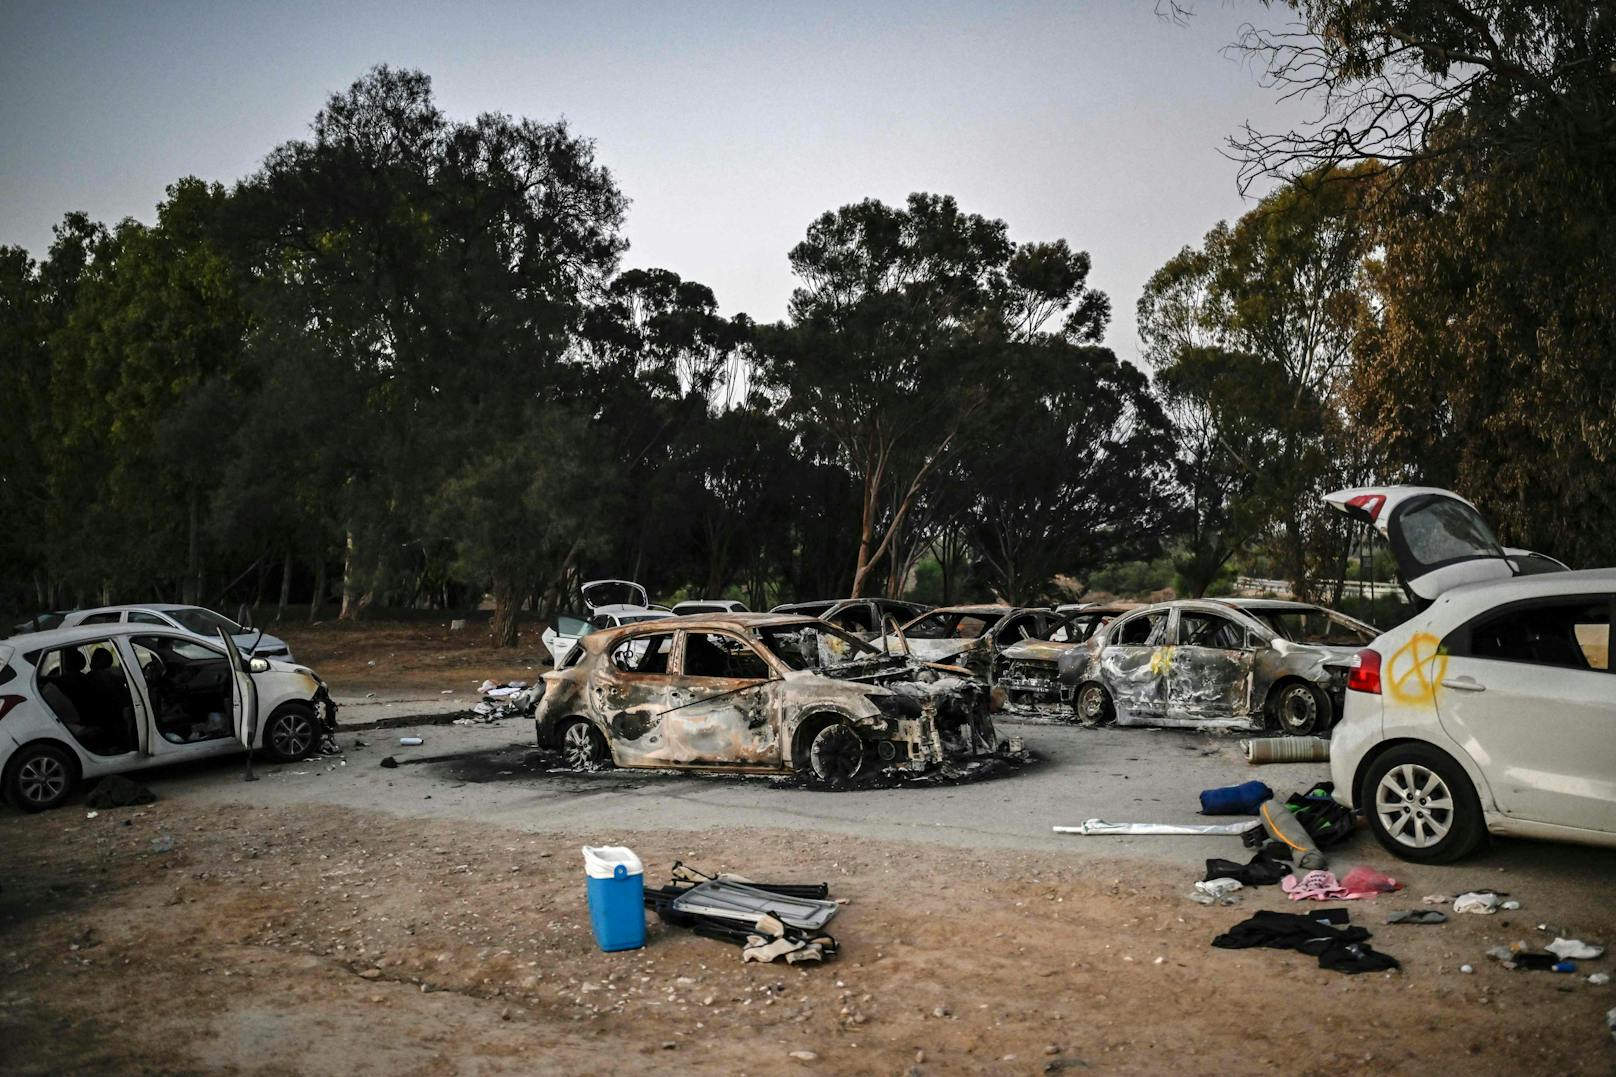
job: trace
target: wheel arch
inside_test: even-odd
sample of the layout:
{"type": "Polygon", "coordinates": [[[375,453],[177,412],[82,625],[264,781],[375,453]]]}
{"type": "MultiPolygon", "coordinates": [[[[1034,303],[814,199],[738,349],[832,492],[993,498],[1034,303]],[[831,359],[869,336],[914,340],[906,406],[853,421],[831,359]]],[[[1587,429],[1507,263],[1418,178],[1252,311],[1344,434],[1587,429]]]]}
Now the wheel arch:
{"type": "Polygon", "coordinates": [[[1390,752],[1404,746],[1420,746],[1440,753],[1452,761],[1466,777],[1477,800],[1484,813],[1496,812],[1489,787],[1467,753],[1456,752],[1446,745],[1422,738],[1405,736],[1392,738],[1379,743],[1359,760],[1352,779],[1352,791],[1356,810],[1365,811],[1366,793],[1365,786],[1369,772],[1378,761],[1390,752]]]}
{"type": "Polygon", "coordinates": [[[48,736],[39,736],[18,745],[10,755],[0,775],[0,786],[8,785],[17,767],[17,760],[30,749],[46,745],[60,749],[69,757],[74,784],[84,782],[84,764],[78,750],[61,737],[48,736]]]}
{"type": "Polygon", "coordinates": [[[611,731],[603,722],[588,714],[577,712],[569,712],[553,719],[549,729],[547,746],[559,750],[562,746],[562,738],[566,729],[577,722],[581,722],[592,728],[602,739],[608,754],[614,765],[618,765],[611,731]]]}
{"type": "Polygon", "coordinates": [[[789,765],[794,771],[807,762],[812,741],[823,729],[836,724],[844,724],[857,731],[851,716],[838,710],[825,707],[811,710],[800,719],[793,730],[789,743],[790,751],[789,765]]]}

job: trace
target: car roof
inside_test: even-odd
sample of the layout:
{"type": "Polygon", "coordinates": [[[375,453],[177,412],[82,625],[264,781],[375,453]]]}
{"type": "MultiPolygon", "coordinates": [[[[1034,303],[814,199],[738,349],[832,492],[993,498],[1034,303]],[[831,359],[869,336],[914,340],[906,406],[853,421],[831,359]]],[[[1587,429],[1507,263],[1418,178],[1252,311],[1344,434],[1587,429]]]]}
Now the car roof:
{"type": "Polygon", "coordinates": [[[725,630],[745,633],[756,629],[781,625],[816,624],[823,623],[817,618],[799,614],[779,613],[723,613],[665,617],[655,621],[642,621],[596,632],[581,637],[580,642],[588,651],[597,652],[605,649],[620,637],[641,632],[664,621],[669,630],[699,631],[704,630],[725,630]]]}
{"type": "Polygon", "coordinates": [[[1028,607],[1013,607],[1006,604],[970,604],[937,608],[927,611],[923,616],[941,613],[950,614],[995,614],[1002,615],[1010,613],[1024,611],[1049,613],[1048,609],[1028,607]]]}
{"type": "Polygon", "coordinates": [[[70,611],[70,615],[86,615],[105,612],[122,612],[143,610],[159,612],[170,612],[189,609],[200,609],[205,608],[188,604],[166,603],[138,603],[118,604],[88,608],[70,611]]]}
{"type": "Polygon", "coordinates": [[[1328,610],[1328,608],[1318,604],[1292,600],[1227,597],[1220,597],[1204,600],[1249,610],[1257,609],[1266,610],[1297,610],[1301,611],[1318,610],[1328,610]]]}
{"type": "Polygon", "coordinates": [[[176,638],[197,639],[197,634],[181,629],[165,626],[141,624],[113,623],[109,624],[83,625],[28,633],[13,637],[6,642],[20,651],[33,651],[59,646],[67,646],[116,635],[120,636],[162,634],[170,635],[176,638]]]}
{"type": "Polygon", "coordinates": [[[1616,567],[1595,569],[1571,570],[1488,580],[1456,586],[1444,592],[1439,600],[1451,597],[1464,599],[1481,598],[1494,604],[1519,598],[1579,593],[1590,590],[1609,592],[1616,591],[1616,567]]]}

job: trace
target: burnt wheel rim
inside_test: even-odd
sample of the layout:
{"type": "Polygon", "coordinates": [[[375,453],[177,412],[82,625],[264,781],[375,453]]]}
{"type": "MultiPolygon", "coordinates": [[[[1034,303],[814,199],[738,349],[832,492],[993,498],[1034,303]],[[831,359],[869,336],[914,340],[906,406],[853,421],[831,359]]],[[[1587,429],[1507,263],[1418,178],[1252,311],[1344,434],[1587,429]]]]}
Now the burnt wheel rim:
{"type": "Polygon", "coordinates": [[[1082,690],[1078,699],[1078,713],[1083,720],[1092,722],[1100,720],[1103,716],[1105,708],[1105,699],[1104,690],[1094,685],[1088,685],[1082,690]]]}
{"type": "Polygon", "coordinates": [[[64,795],[70,780],[66,765],[56,756],[46,754],[36,756],[25,761],[19,768],[17,777],[18,789],[24,799],[33,804],[47,804],[64,795]]]}
{"type": "Polygon", "coordinates": [[[1281,697],[1278,709],[1278,715],[1281,725],[1288,731],[1295,733],[1303,733],[1311,731],[1318,717],[1318,705],[1313,693],[1305,687],[1297,685],[1287,690],[1281,697]]]}
{"type": "Polygon", "coordinates": [[[1421,849],[1430,848],[1448,836],[1454,823],[1455,801],[1451,790],[1438,773],[1418,763],[1404,763],[1392,767],[1380,780],[1375,793],[1375,812],[1383,830],[1398,844],[1421,849]]]}
{"type": "Polygon", "coordinates": [[[811,763],[816,777],[829,782],[840,782],[849,780],[857,775],[862,766],[864,751],[863,746],[856,733],[839,725],[827,728],[815,737],[810,751],[811,763]]]}
{"type": "Polygon", "coordinates": [[[595,739],[589,726],[582,722],[575,722],[567,727],[563,734],[563,750],[566,758],[571,766],[579,767],[592,765],[598,761],[599,754],[595,739]]]}
{"type": "Polygon", "coordinates": [[[270,742],[275,752],[283,757],[294,758],[301,757],[310,749],[315,739],[314,723],[304,715],[286,715],[279,719],[270,729],[270,742]]]}

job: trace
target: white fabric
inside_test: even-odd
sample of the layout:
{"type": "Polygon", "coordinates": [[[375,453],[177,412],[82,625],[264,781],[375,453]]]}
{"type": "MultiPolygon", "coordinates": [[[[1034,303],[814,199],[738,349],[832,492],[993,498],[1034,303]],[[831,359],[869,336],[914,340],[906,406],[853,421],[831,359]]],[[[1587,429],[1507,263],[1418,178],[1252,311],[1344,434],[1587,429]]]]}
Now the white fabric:
{"type": "Polygon", "coordinates": [[[1226,824],[1170,824],[1137,822],[1125,823],[1116,823],[1098,819],[1090,819],[1075,827],[1053,826],[1052,830],[1057,833],[1089,835],[1239,835],[1262,825],[1260,819],[1226,824]]]}

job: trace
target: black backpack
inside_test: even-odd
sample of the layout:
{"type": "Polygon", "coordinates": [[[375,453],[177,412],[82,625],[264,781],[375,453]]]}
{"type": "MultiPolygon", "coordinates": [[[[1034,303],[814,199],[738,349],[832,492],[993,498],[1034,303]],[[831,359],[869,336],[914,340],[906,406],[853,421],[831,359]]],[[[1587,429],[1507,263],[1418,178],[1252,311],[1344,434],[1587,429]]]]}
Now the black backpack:
{"type": "Polygon", "coordinates": [[[1304,793],[1293,793],[1285,803],[1321,849],[1332,847],[1341,843],[1351,836],[1355,828],[1355,818],[1352,811],[1333,799],[1333,783],[1326,781],[1317,784],[1304,793]]]}

